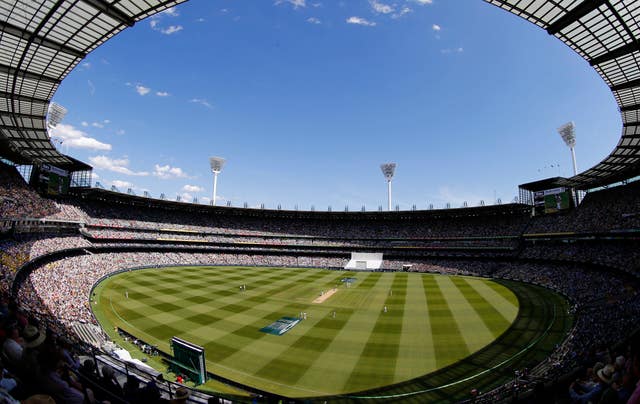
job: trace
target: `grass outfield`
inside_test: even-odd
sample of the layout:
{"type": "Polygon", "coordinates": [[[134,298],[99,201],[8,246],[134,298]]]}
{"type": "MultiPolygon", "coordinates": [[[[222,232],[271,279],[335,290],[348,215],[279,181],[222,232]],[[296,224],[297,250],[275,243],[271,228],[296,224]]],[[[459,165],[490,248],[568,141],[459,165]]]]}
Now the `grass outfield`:
{"type": "Polygon", "coordinates": [[[98,308],[110,324],[102,324],[109,330],[115,325],[169,353],[169,339],[175,335],[205,347],[208,371],[263,390],[291,397],[337,395],[400,383],[435,371],[457,362],[491,343],[508,329],[518,314],[518,299],[507,287],[486,279],[411,273],[359,273],[328,270],[227,267],[178,267],[127,272],[105,280],[97,290],[98,308]],[[281,337],[258,331],[283,316],[296,316],[301,312],[307,312],[307,318],[281,337]],[[321,304],[312,303],[321,293],[337,286],[338,291],[321,304]],[[349,289],[340,280],[351,276],[357,279],[349,289]],[[247,284],[247,291],[241,292],[238,286],[247,284]]]}

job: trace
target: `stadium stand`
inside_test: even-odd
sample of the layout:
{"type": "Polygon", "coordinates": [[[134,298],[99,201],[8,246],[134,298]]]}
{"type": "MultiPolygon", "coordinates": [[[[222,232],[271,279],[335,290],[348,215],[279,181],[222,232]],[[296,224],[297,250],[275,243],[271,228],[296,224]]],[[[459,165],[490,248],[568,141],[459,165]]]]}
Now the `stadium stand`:
{"type": "MultiPolygon", "coordinates": [[[[518,280],[541,285],[560,292],[571,300],[577,321],[569,336],[544,363],[529,371],[530,376],[545,374],[545,380],[556,378],[590,362],[594,350],[615,345],[640,326],[640,302],[637,282],[640,254],[634,234],[634,222],[613,226],[604,221],[599,228],[588,212],[599,212],[599,205],[614,206],[626,189],[635,190],[636,184],[601,192],[594,197],[588,196],[580,207],[581,213],[575,212],[576,228],[591,230],[581,233],[588,240],[571,240],[577,232],[557,236],[557,228],[543,228],[553,233],[524,233],[540,223],[540,218],[523,215],[523,209],[507,205],[502,207],[510,222],[517,224],[520,234],[513,235],[514,227],[504,227],[505,234],[499,233],[493,208],[484,217],[475,210],[466,223],[459,210],[449,212],[456,217],[450,233],[445,226],[447,211],[440,211],[438,219],[422,218],[420,224],[437,223],[438,238],[424,238],[421,229],[414,234],[405,228],[403,237],[387,238],[392,232],[382,231],[368,218],[363,219],[361,228],[371,225],[379,236],[350,240],[346,238],[332,239],[327,232],[341,235],[349,232],[352,222],[332,219],[330,213],[325,213],[326,220],[283,218],[273,219],[270,212],[261,217],[254,211],[246,218],[236,212],[203,219],[200,212],[176,212],[173,206],[136,211],[137,219],[126,219],[135,209],[125,204],[116,205],[96,218],[82,208],[89,203],[85,197],[74,201],[71,209],[63,202],[57,202],[61,209],[74,212],[74,218],[85,217],[88,222],[73,222],[75,231],[66,226],[58,233],[37,231],[37,226],[29,225],[30,232],[17,232],[2,242],[2,288],[6,302],[11,302],[11,290],[21,309],[10,316],[22,322],[19,335],[24,338],[27,324],[47,325],[49,332],[83,342],[84,347],[100,344],[102,336],[91,325],[96,323],[89,308],[92,287],[98,280],[115,272],[139,267],[190,264],[343,268],[349,261],[351,252],[358,251],[364,246],[385,252],[381,270],[401,270],[409,264],[411,271],[469,275],[518,280]],[[500,244],[505,236],[513,245],[507,257],[490,243],[500,244]],[[469,256],[461,255],[458,248],[469,248],[473,252],[469,256]],[[415,247],[401,253],[397,243],[402,247],[410,243],[415,247]],[[440,244],[437,257],[431,253],[435,243],[440,244]],[[596,236],[607,235],[607,240],[599,240],[596,236]],[[512,211],[518,212],[513,221],[512,211]],[[196,229],[192,223],[201,222],[196,229]]],[[[401,228],[405,222],[399,214],[385,219],[387,228],[401,228]]],[[[500,394],[509,395],[514,391],[504,386],[500,394]]],[[[624,205],[612,209],[624,212],[624,205]]],[[[41,221],[40,226],[49,227],[50,223],[41,221]]],[[[353,234],[364,235],[362,229],[353,234]]]]}

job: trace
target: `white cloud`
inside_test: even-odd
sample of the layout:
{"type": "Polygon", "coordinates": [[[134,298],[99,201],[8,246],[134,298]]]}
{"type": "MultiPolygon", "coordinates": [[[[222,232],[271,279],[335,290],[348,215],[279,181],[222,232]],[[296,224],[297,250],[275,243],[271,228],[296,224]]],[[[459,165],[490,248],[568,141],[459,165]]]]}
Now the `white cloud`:
{"type": "Polygon", "coordinates": [[[184,29],[182,25],[172,25],[167,28],[159,30],[162,34],[169,35],[176,33],[184,29]]]}
{"type": "Polygon", "coordinates": [[[135,88],[136,88],[136,92],[140,95],[143,96],[147,94],[151,91],[151,89],[147,87],[142,86],[144,85],[137,84],[135,88]]]}
{"type": "Polygon", "coordinates": [[[180,195],[183,202],[191,202],[193,199],[193,195],[189,193],[185,192],[180,195]]]}
{"type": "Polygon", "coordinates": [[[351,16],[353,17],[349,17],[346,21],[348,24],[352,24],[366,26],[377,26],[376,22],[369,21],[364,18],[355,16],[351,16]]]}
{"type": "Polygon", "coordinates": [[[133,186],[134,185],[130,182],[121,180],[113,180],[110,184],[120,189],[121,188],[125,189],[126,188],[132,188],[133,186]]]}
{"type": "Polygon", "coordinates": [[[179,12],[177,10],[175,6],[171,7],[170,7],[163,11],[162,10],[162,14],[165,14],[170,16],[175,17],[179,16],[179,12]]]}
{"type": "Polygon", "coordinates": [[[393,12],[394,8],[390,5],[379,2],[376,0],[370,0],[370,4],[372,8],[373,8],[375,12],[385,14],[389,14],[393,12]]]}
{"type": "Polygon", "coordinates": [[[147,176],[150,174],[147,172],[135,172],[128,168],[129,162],[127,158],[119,159],[112,159],[107,156],[102,155],[98,156],[94,156],[89,158],[90,163],[96,168],[133,176],[147,176]]]}
{"type": "Polygon", "coordinates": [[[95,93],[95,87],[91,80],[87,80],[87,83],[89,88],[89,92],[92,97],[95,93]]]}
{"type": "Polygon", "coordinates": [[[292,5],[294,9],[296,9],[300,7],[306,7],[306,0],[276,0],[275,5],[286,4],[288,4],[287,3],[292,5]]]}
{"type": "MultiPolygon", "coordinates": [[[[160,19],[157,14],[156,17],[152,17],[152,18],[149,22],[151,29],[159,32],[166,35],[170,35],[179,32],[185,28],[181,25],[171,25],[165,29],[160,26],[160,19]]],[[[176,16],[179,14],[167,14],[172,16],[176,16]]],[[[165,14],[168,12],[164,12],[159,14],[165,14]]]]}
{"type": "Polygon", "coordinates": [[[415,0],[413,1],[421,5],[429,5],[433,3],[433,0],[415,0]]]}
{"type": "Polygon", "coordinates": [[[96,180],[100,178],[100,176],[96,173],[92,171],[91,174],[91,178],[94,180],[96,180]]]}
{"type": "Polygon", "coordinates": [[[214,107],[205,99],[195,98],[191,98],[193,99],[189,100],[190,103],[194,103],[202,105],[210,109],[214,107]]]}
{"type": "Polygon", "coordinates": [[[81,64],[81,67],[85,69],[87,69],[91,68],[91,63],[89,62],[85,62],[81,64]]]}
{"type": "Polygon", "coordinates": [[[168,165],[161,166],[157,164],[154,167],[153,175],[163,179],[184,178],[188,177],[186,173],[179,167],[172,167],[168,165]]]}
{"type": "Polygon", "coordinates": [[[397,12],[392,15],[392,18],[396,19],[401,17],[414,11],[409,7],[405,6],[404,6],[397,12]]]}
{"type": "MultiPolygon", "coordinates": [[[[92,127],[99,128],[104,128],[104,126],[111,123],[112,122],[108,119],[106,119],[100,122],[93,122],[90,124],[92,127]]],[[[83,121],[82,124],[82,126],[89,126],[89,124],[88,123],[83,121]]]]}
{"type": "Polygon", "coordinates": [[[182,189],[183,191],[193,193],[198,193],[203,191],[204,190],[202,187],[195,185],[184,185],[182,189]]]}
{"type": "Polygon", "coordinates": [[[118,135],[124,135],[126,133],[124,129],[119,129],[114,132],[118,135]]]}
{"type": "Polygon", "coordinates": [[[432,26],[432,30],[436,32],[442,31],[441,30],[441,26],[437,24],[433,24],[432,26]]]}
{"type": "Polygon", "coordinates": [[[321,20],[315,17],[309,17],[306,21],[312,24],[321,24],[321,20]]]}
{"type": "Polygon", "coordinates": [[[62,139],[63,143],[69,147],[74,148],[96,150],[109,151],[113,148],[110,144],[104,143],[88,136],[87,133],[77,129],[71,125],[61,123],[51,130],[52,137],[57,137],[62,139]]]}
{"type": "Polygon", "coordinates": [[[83,127],[87,127],[89,126],[88,122],[84,121],[82,121],[81,124],[83,127]]]}
{"type": "Polygon", "coordinates": [[[156,94],[156,96],[162,97],[166,97],[170,95],[168,92],[164,91],[158,91],[154,94],[156,94]]]}

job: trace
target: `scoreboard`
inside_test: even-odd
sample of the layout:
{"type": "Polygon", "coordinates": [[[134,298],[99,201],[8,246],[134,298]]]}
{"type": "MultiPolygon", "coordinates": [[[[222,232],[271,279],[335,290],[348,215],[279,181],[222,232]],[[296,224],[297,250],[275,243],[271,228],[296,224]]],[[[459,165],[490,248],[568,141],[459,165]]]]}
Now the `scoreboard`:
{"type": "Polygon", "coordinates": [[[43,164],[38,167],[34,167],[31,178],[32,184],[42,194],[53,196],[61,195],[65,195],[68,193],[70,184],[70,172],[48,164],[43,164]]]}
{"type": "Polygon", "coordinates": [[[561,187],[540,191],[534,192],[534,206],[537,213],[544,213],[546,214],[555,213],[569,209],[573,207],[573,202],[572,191],[570,188],[561,187]]]}

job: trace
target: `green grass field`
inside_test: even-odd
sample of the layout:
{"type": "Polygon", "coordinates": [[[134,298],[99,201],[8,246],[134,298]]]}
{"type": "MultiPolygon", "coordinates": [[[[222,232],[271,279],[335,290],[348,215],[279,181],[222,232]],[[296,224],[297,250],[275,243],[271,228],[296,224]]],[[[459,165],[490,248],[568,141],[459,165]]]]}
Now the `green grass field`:
{"type": "Polygon", "coordinates": [[[519,303],[515,294],[503,285],[486,279],[411,273],[360,273],[314,269],[247,268],[241,267],[177,267],[126,272],[103,281],[97,289],[96,313],[108,330],[116,326],[170,353],[169,340],[175,335],[205,347],[208,371],[232,380],[267,391],[292,397],[336,395],[376,388],[406,381],[444,368],[468,357],[494,341],[509,328],[518,314],[519,303]],[[300,312],[307,312],[307,318],[281,337],[258,331],[283,316],[297,317],[300,312]],[[322,303],[312,303],[321,293],[337,287],[337,292],[322,303]],[[351,276],[357,279],[348,289],[340,280],[351,276]],[[245,292],[238,290],[243,283],[248,286],[245,292]]]}

